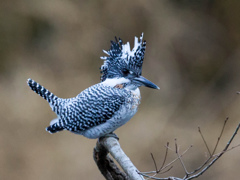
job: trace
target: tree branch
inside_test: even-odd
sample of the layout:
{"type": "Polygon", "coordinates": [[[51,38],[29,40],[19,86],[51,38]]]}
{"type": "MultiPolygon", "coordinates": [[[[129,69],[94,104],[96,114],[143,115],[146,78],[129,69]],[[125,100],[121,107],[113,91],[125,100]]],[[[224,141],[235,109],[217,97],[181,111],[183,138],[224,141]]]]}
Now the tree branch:
{"type": "MultiPolygon", "coordinates": [[[[223,134],[223,131],[227,122],[228,118],[225,121],[219,137],[218,138],[216,144],[212,153],[211,153],[205,140],[202,133],[201,132],[200,127],[199,130],[200,134],[207,148],[210,155],[210,157],[198,168],[192,172],[189,173],[186,169],[186,168],[182,160],[182,157],[185,152],[181,155],[179,153],[179,148],[175,138],[175,153],[177,154],[178,158],[176,158],[176,160],[180,160],[180,162],[182,165],[185,172],[185,176],[183,178],[173,177],[162,178],[154,177],[158,174],[160,174],[158,170],[147,172],[143,172],[139,173],[141,174],[149,179],[164,180],[190,180],[198,177],[208,170],[220,157],[228,151],[240,146],[240,144],[237,145],[230,148],[229,147],[233,140],[237,134],[240,128],[240,122],[238,125],[235,131],[225,147],[220,153],[216,154],[215,153],[216,150],[220,140],[223,134]],[[147,175],[149,174],[154,174],[152,175],[147,175]]],[[[151,155],[154,163],[155,168],[156,170],[157,165],[153,155],[151,155]]],[[[175,159],[174,161],[171,162],[175,162],[175,159]]]]}
{"type": "Polygon", "coordinates": [[[129,180],[127,179],[134,180],[143,180],[144,178],[139,174],[137,169],[126,155],[121,148],[119,143],[117,139],[112,137],[107,137],[105,138],[100,138],[98,141],[94,150],[93,156],[96,163],[99,169],[103,175],[107,180],[129,180]],[[110,153],[112,157],[116,160],[121,167],[125,173],[121,172],[117,166],[109,156],[108,153],[110,153]]]}
{"type": "Polygon", "coordinates": [[[218,146],[220,140],[223,134],[224,129],[228,119],[228,117],[225,121],[215,146],[213,152],[211,153],[200,129],[198,128],[205,145],[207,148],[210,156],[200,167],[196,169],[192,172],[188,172],[184,163],[182,157],[192,146],[192,145],[186,150],[181,154],[180,153],[176,138],[175,141],[175,153],[177,154],[177,158],[172,161],[166,165],[165,165],[167,157],[169,147],[169,143],[167,143],[165,156],[162,164],[160,169],[158,169],[157,164],[154,157],[152,153],[151,154],[155,169],[155,171],[145,172],[139,172],[137,169],[126,155],[121,148],[119,143],[117,139],[113,137],[104,137],[99,139],[94,150],[93,156],[96,163],[99,169],[103,175],[107,180],[144,180],[144,176],[148,179],[165,180],[190,180],[198,177],[208,170],[220,157],[228,151],[240,146],[239,144],[230,148],[229,147],[233,140],[237,134],[240,128],[240,122],[235,131],[225,147],[218,155],[215,152],[218,146]],[[183,178],[173,177],[172,176],[164,178],[160,178],[156,177],[157,174],[161,174],[168,171],[172,168],[172,164],[178,160],[179,160],[185,172],[185,176],[183,178]],[[114,162],[112,158],[108,155],[110,153],[112,157],[116,160],[123,170],[123,173],[114,162]],[[169,168],[164,172],[162,171],[167,168],[169,168]]]}

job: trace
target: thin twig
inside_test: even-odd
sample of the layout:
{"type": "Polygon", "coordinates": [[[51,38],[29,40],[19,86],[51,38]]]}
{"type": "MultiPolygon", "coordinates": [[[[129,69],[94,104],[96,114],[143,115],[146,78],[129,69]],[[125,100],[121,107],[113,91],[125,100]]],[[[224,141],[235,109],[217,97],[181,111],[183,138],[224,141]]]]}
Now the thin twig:
{"type": "Polygon", "coordinates": [[[145,177],[157,180],[184,180],[181,178],[174,177],[160,178],[151,176],[144,174],[140,172],[139,173],[139,174],[145,177]]]}
{"type": "Polygon", "coordinates": [[[166,160],[168,153],[169,142],[167,142],[165,155],[164,158],[162,165],[158,171],[160,172],[164,166],[166,162],[166,160]]]}
{"type": "MultiPolygon", "coordinates": [[[[163,170],[167,168],[167,167],[171,165],[179,159],[178,157],[176,158],[172,161],[166,165],[160,170],[163,170]]],[[[181,157],[183,157],[188,150],[192,147],[192,145],[188,147],[180,156],[181,157]]]]}
{"type": "Polygon", "coordinates": [[[220,135],[218,138],[217,142],[213,151],[211,155],[213,155],[215,152],[217,148],[219,142],[221,138],[226,124],[229,118],[230,117],[227,117],[224,122],[220,135]]]}
{"type": "MultiPolygon", "coordinates": [[[[238,147],[240,147],[240,144],[239,144],[235,146],[234,146],[229,149],[227,149],[224,153],[225,153],[238,147]]],[[[221,152],[212,156],[214,156],[214,157],[219,155],[221,153],[223,152],[221,152]]]]}
{"type": "Polygon", "coordinates": [[[207,170],[221,157],[228,149],[228,148],[232,142],[236,135],[240,127],[240,123],[239,123],[234,133],[223,150],[219,155],[214,158],[211,162],[198,173],[187,178],[184,180],[188,180],[199,177],[201,175],[207,170]]]}
{"type": "Polygon", "coordinates": [[[184,170],[187,176],[189,175],[187,174],[189,174],[183,161],[179,154],[179,149],[177,145],[177,139],[175,139],[175,141],[176,153],[184,170]]]}
{"type": "MultiPolygon", "coordinates": [[[[179,159],[178,157],[176,158],[172,161],[166,165],[162,168],[161,167],[161,171],[169,167],[170,166],[171,166],[168,170],[167,170],[163,172],[158,174],[163,174],[164,172],[168,172],[169,170],[173,168],[173,166],[172,166],[171,165],[179,159]]],[[[192,145],[188,147],[180,156],[181,157],[183,157],[191,147],[194,147],[192,145]]],[[[140,172],[143,174],[152,174],[157,172],[155,171],[150,171],[146,172],[140,172]]],[[[166,147],[170,149],[168,146],[166,147]]]]}
{"type": "Polygon", "coordinates": [[[153,160],[156,172],[157,174],[158,172],[158,170],[156,162],[152,153],[151,154],[152,160],[153,160]]]}
{"type": "Polygon", "coordinates": [[[218,139],[214,149],[213,152],[214,153],[211,153],[210,157],[200,166],[196,169],[194,171],[190,172],[190,174],[194,174],[207,165],[209,162],[213,157],[219,142],[224,130],[226,124],[229,118],[227,117],[224,122],[223,127],[221,131],[220,135],[218,139]]]}
{"type": "MultiPolygon", "coordinates": [[[[210,153],[210,156],[203,164],[193,171],[188,174],[194,174],[201,169],[206,165],[207,165],[212,158],[216,150],[218,145],[221,138],[226,124],[229,118],[227,117],[224,122],[220,135],[218,138],[217,142],[214,149],[212,153],[210,153]]],[[[206,142],[202,135],[201,130],[200,130],[199,130],[203,140],[209,152],[208,145],[207,147],[206,142]]],[[[200,129],[200,127],[198,128],[200,129]]]]}
{"type": "MultiPolygon", "coordinates": [[[[190,180],[198,177],[201,175],[211,167],[222,155],[231,150],[237,147],[240,147],[240,144],[237,145],[230,148],[229,147],[233,140],[237,134],[240,128],[240,122],[238,125],[235,131],[225,147],[220,153],[216,154],[214,154],[218,146],[220,140],[223,134],[228,118],[225,119],[225,120],[221,131],[213,151],[211,154],[200,128],[199,127],[199,132],[208,150],[208,152],[210,156],[201,166],[190,173],[188,172],[184,163],[182,159],[183,155],[192,147],[192,145],[181,154],[179,154],[180,150],[178,149],[180,149],[177,143],[177,139],[175,139],[175,151],[178,157],[166,165],[164,167],[166,160],[168,149],[173,150],[168,146],[168,142],[166,147],[167,148],[165,156],[163,163],[161,167],[158,171],[154,171],[142,173],[138,173],[145,177],[152,179],[161,180],[190,180]],[[161,171],[165,169],[174,163],[174,162],[179,159],[183,168],[184,169],[186,174],[184,178],[170,177],[165,178],[161,178],[155,177],[157,174],[161,174],[166,172],[170,170],[173,166],[172,166],[167,170],[161,173],[158,173],[161,171]],[[151,176],[146,174],[154,174],[151,176]]],[[[157,169],[157,167],[156,162],[152,154],[152,157],[155,164],[155,168],[157,169]]]]}
{"type": "Polygon", "coordinates": [[[152,174],[157,172],[155,171],[148,171],[146,172],[141,172],[139,173],[148,174],[152,174]]]}
{"type": "Polygon", "coordinates": [[[142,172],[140,173],[145,174],[151,174],[155,173],[156,174],[152,175],[152,176],[156,176],[154,175],[157,174],[163,174],[169,171],[174,167],[172,165],[170,168],[163,172],[156,173],[157,172],[156,171],[142,172]]]}
{"type": "Polygon", "coordinates": [[[175,152],[177,155],[178,152],[177,139],[175,137],[175,152]]]}
{"type": "Polygon", "coordinates": [[[236,129],[233,135],[224,149],[224,151],[226,151],[234,138],[236,135],[240,127],[240,122],[236,129]]]}
{"type": "Polygon", "coordinates": [[[158,173],[160,174],[163,174],[169,171],[174,167],[172,165],[170,168],[163,172],[158,173]]]}
{"type": "Polygon", "coordinates": [[[198,127],[198,130],[202,138],[207,149],[210,156],[211,158],[211,153],[207,144],[204,137],[203,136],[202,132],[201,131],[200,127],[198,127]]]}
{"type": "Polygon", "coordinates": [[[212,158],[213,157],[209,157],[203,164],[193,171],[188,174],[191,174],[189,175],[194,174],[204,167],[206,165],[207,165],[212,158]]]}

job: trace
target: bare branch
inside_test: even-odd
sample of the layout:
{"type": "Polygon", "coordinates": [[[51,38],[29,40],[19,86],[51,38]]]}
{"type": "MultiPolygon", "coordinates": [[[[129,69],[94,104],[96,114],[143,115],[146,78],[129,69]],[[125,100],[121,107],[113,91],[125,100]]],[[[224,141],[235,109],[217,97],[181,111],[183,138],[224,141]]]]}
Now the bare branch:
{"type": "Polygon", "coordinates": [[[205,138],[204,138],[202,133],[200,127],[198,127],[198,130],[202,138],[207,149],[210,156],[211,158],[211,153],[207,144],[205,138]]]}
{"type": "Polygon", "coordinates": [[[182,166],[186,174],[187,177],[188,175],[189,174],[183,161],[180,155],[179,154],[179,149],[177,145],[177,139],[175,139],[176,152],[178,159],[179,159],[182,166]]]}
{"type": "Polygon", "coordinates": [[[152,160],[153,160],[156,172],[158,172],[158,170],[156,162],[152,153],[151,154],[152,160]]]}
{"type": "MultiPolygon", "coordinates": [[[[170,166],[180,158],[183,157],[183,156],[192,146],[193,145],[189,146],[182,154],[178,154],[180,155],[175,159],[166,165],[162,167],[162,168],[157,171],[141,172],[139,172],[141,175],[152,179],[166,180],[164,179],[170,180],[175,178],[177,180],[182,180],[181,178],[171,177],[166,178],[162,178],[154,177],[158,174],[162,174],[165,173],[169,171],[174,167],[172,166],[170,166]],[[167,170],[163,171],[164,169],[168,168],[167,170]],[[146,175],[148,174],[154,174],[152,175],[146,175]]],[[[167,152],[166,152],[164,160],[164,163],[162,164],[166,164],[165,163],[166,160],[165,160],[167,156],[167,152]]],[[[171,148],[169,148],[169,144],[168,142],[166,148],[169,149],[171,148]]],[[[175,144],[175,148],[177,147],[177,150],[178,148],[175,144]]]]}
{"type": "Polygon", "coordinates": [[[116,180],[114,179],[123,180],[128,180],[128,179],[127,175],[123,172],[122,173],[114,162],[110,157],[108,154],[108,150],[104,147],[100,145],[97,143],[96,147],[94,149],[93,156],[94,160],[103,176],[104,176],[106,180],[116,180]]]}
{"type": "MultiPolygon", "coordinates": [[[[238,147],[240,147],[240,144],[239,144],[235,146],[234,146],[229,149],[228,149],[223,153],[225,153],[238,147]]],[[[214,157],[219,155],[221,152],[219,153],[214,155],[214,157]]]]}
{"type": "MultiPolygon", "coordinates": [[[[216,150],[220,140],[223,134],[228,118],[225,119],[225,120],[221,131],[213,151],[211,154],[200,128],[199,127],[199,132],[208,150],[208,152],[210,156],[201,166],[190,173],[188,172],[184,163],[182,159],[182,157],[192,146],[192,145],[181,154],[179,154],[179,147],[177,143],[177,139],[175,139],[175,153],[177,154],[177,158],[172,161],[166,165],[164,166],[163,164],[162,166],[158,171],[152,171],[143,173],[139,173],[143,176],[151,179],[164,180],[190,180],[198,177],[201,175],[211,167],[223,154],[237,147],[240,147],[240,144],[237,145],[230,148],[229,147],[236,135],[240,128],[240,122],[238,125],[235,131],[230,139],[227,144],[221,152],[217,154],[214,154],[216,150]],[[161,170],[165,169],[175,162],[177,160],[179,160],[186,174],[185,177],[181,178],[173,177],[162,178],[154,177],[158,174],[161,174],[166,172],[170,170],[173,166],[172,166],[164,172],[161,170]],[[146,174],[153,174],[152,176],[146,174]]],[[[166,160],[167,156],[167,150],[163,162],[164,165],[166,160]]],[[[172,150],[167,144],[166,148],[172,150]]],[[[156,163],[155,159],[153,158],[155,163],[156,163]]],[[[156,169],[157,165],[155,165],[156,169]]]]}
{"type": "MultiPolygon", "coordinates": [[[[167,142],[165,155],[164,158],[162,165],[158,171],[160,172],[163,168],[165,164],[168,153],[169,142],[167,142]]],[[[170,167],[169,171],[171,169],[170,167]]]]}
{"type": "Polygon", "coordinates": [[[213,157],[209,157],[203,164],[193,171],[188,174],[192,175],[190,174],[195,174],[197,172],[209,163],[209,162],[212,158],[213,157]]]}
{"type": "Polygon", "coordinates": [[[224,122],[220,135],[218,138],[217,142],[212,153],[210,153],[210,151],[204,138],[203,137],[202,133],[201,132],[200,127],[198,127],[199,131],[204,142],[206,147],[207,147],[208,151],[210,154],[209,158],[200,166],[198,168],[188,174],[195,174],[197,172],[209,163],[209,162],[212,158],[214,153],[215,153],[216,150],[218,145],[221,138],[226,124],[229,118],[227,117],[224,122]]]}
{"type": "Polygon", "coordinates": [[[210,156],[200,167],[189,173],[184,163],[182,158],[185,154],[192,146],[188,147],[181,155],[180,153],[180,149],[176,138],[175,141],[175,153],[177,154],[177,158],[165,165],[169,149],[173,151],[174,150],[169,147],[169,143],[165,146],[166,148],[164,159],[160,168],[158,169],[156,161],[153,154],[151,152],[151,156],[155,167],[155,171],[145,172],[139,172],[126,155],[122,150],[119,143],[115,138],[111,137],[100,138],[94,150],[94,159],[99,169],[104,176],[108,180],[130,180],[128,179],[137,180],[143,180],[145,176],[147,179],[166,180],[190,180],[198,177],[208,170],[222,155],[231,150],[237,147],[240,147],[240,144],[233,146],[229,148],[230,145],[237,134],[240,128],[240,122],[235,131],[230,139],[227,144],[221,152],[217,154],[214,154],[217,148],[223,134],[228,118],[226,118],[215,146],[213,152],[211,153],[201,131],[200,127],[198,128],[201,136],[208,150],[210,156]],[[175,161],[179,160],[185,172],[185,176],[183,178],[173,177],[161,178],[155,176],[158,174],[162,174],[168,172],[173,167],[172,165],[175,161]],[[121,172],[117,166],[108,154],[109,152],[112,156],[119,164],[122,168],[124,172],[121,172]]]}
{"type": "Polygon", "coordinates": [[[184,180],[181,178],[174,177],[160,178],[156,177],[147,175],[142,173],[139,173],[143,176],[151,179],[160,180],[184,180]]]}
{"type": "MultiPolygon", "coordinates": [[[[161,170],[163,170],[170,166],[180,158],[178,157],[176,158],[172,161],[163,167],[161,170]]],[[[192,145],[188,147],[180,156],[181,157],[183,157],[186,153],[192,146],[192,145]]]]}
{"type": "Polygon", "coordinates": [[[227,117],[224,122],[220,135],[218,138],[217,142],[214,149],[212,153],[212,155],[215,153],[216,149],[221,138],[226,124],[229,118],[230,117],[227,117]]]}
{"type": "MultiPolygon", "coordinates": [[[[126,155],[121,148],[119,143],[117,139],[112,137],[107,137],[103,138],[100,138],[98,141],[95,149],[97,149],[101,152],[97,152],[100,153],[105,151],[105,155],[109,152],[111,155],[118,163],[126,174],[127,175],[127,179],[138,180],[143,180],[144,178],[139,174],[137,169],[126,155]]],[[[99,168],[99,164],[97,162],[97,164],[99,168]]],[[[112,178],[115,179],[120,179],[118,178],[112,178]]],[[[101,169],[100,171],[102,172],[101,169]]],[[[106,155],[105,157],[107,157],[106,155]]],[[[126,178],[125,176],[124,178],[126,178]]]]}
{"type": "Polygon", "coordinates": [[[240,122],[236,129],[230,140],[228,142],[225,148],[224,147],[224,151],[226,151],[233,140],[237,133],[240,127],[240,122]]]}
{"type": "Polygon", "coordinates": [[[159,174],[163,174],[169,171],[174,167],[172,165],[170,168],[164,171],[159,173],[159,174]]]}
{"type": "Polygon", "coordinates": [[[213,165],[221,156],[225,153],[235,137],[240,127],[240,123],[239,123],[234,133],[223,150],[220,154],[215,157],[211,162],[198,173],[187,178],[185,179],[188,180],[193,179],[199,177],[201,175],[213,165]]]}

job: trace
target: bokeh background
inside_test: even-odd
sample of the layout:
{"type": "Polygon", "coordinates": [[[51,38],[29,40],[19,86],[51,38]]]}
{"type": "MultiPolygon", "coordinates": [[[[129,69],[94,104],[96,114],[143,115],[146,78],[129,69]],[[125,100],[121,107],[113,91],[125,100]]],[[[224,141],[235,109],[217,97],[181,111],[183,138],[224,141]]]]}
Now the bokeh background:
{"type": "MultiPolygon", "coordinates": [[[[120,139],[121,146],[139,170],[144,171],[155,170],[150,154],[153,153],[159,166],[164,158],[166,142],[170,142],[170,147],[174,149],[174,139],[177,138],[181,153],[193,143],[193,146],[184,157],[184,161],[189,171],[193,170],[201,164],[207,157],[207,150],[196,128],[200,126],[210,149],[213,149],[225,118],[230,117],[217,151],[221,151],[233,133],[240,119],[240,96],[236,94],[240,87],[240,1],[236,0],[225,1],[221,0],[186,0],[112,1],[40,0],[15,0],[7,1],[1,0],[0,5],[0,154],[0,180],[7,180],[15,179],[24,180],[30,180],[103,179],[92,158],[92,151],[96,141],[64,131],[50,136],[45,130],[51,119],[55,118],[55,114],[50,109],[47,102],[30,90],[26,83],[27,78],[32,78],[46,87],[58,96],[66,98],[75,96],[84,89],[100,81],[99,68],[103,62],[99,57],[104,55],[102,49],[109,50],[110,42],[116,36],[122,38],[124,42],[129,41],[133,47],[134,36],[140,36],[144,31],[144,39],[148,40],[143,69],[143,75],[161,88],[159,91],[143,87],[141,88],[142,100],[139,111],[130,122],[116,131],[120,139]]],[[[226,154],[203,175],[199,179],[212,179],[216,180],[231,179],[238,179],[240,163],[240,149],[236,148],[226,154]]],[[[178,161],[172,170],[160,177],[175,176],[181,177],[185,174],[178,161]]],[[[175,151],[169,151],[167,163],[176,157],[175,151]]],[[[239,134],[232,145],[239,144],[239,134]]]]}

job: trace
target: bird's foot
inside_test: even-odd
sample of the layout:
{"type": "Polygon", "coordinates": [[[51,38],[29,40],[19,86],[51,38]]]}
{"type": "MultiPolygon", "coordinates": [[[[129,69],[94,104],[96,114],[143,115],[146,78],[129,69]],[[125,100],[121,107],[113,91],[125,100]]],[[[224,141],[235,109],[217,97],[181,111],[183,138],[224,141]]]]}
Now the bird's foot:
{"type": "Polygon", "coordinates": [[[112,137],[118,140],[119,142],[119,138],[115,133],[111,132],[111,133],[105,135],[99,138],[99,140],[104,138],[111,137],[112,137]]]}

